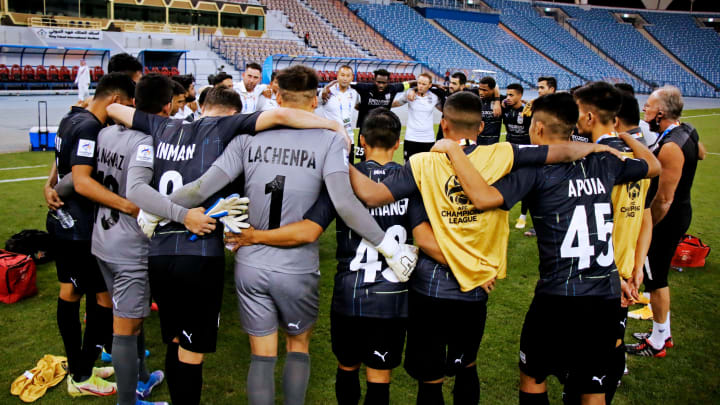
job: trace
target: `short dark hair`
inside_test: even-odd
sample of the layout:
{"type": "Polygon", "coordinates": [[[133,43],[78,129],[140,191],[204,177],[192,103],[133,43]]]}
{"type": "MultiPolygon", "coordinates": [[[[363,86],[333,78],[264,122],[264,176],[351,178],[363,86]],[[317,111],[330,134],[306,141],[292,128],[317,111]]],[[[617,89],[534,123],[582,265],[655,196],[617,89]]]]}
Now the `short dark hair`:
{"type": "Polygon", "coordinates": [[[118,72],[114,72],[102,76],[96,88],[94,99],[102,99],[111,96],[116,93],[118,93],[130,99],[134,99],[135,85],[130,76],[124,73],[118,72]]]}
{"type": "Polygon", "coordinates": [[[384,76],[389,78],[390,74],[386,69],[378,69],[373,72],[375,78],[378,76],[384,76]]]}
{"type": "Polygon", "coordinates": [[[363,123],[361,135],[364,137],[366,144],[372,147],[377,147],[385,149],[389,149],[393,147],[399,139],[401,128],[401,122],[397,115],[386,108],[381,107],[373,109],[369,112],[363,123]]]}
{"type": "Polygon", "coordinates": [[[518,92],[522,95],[524,92],[524,90],[521,84],[517,83],[512,83],[507,86],[507,90],[514,90],[518,92]]]}
{"type": "Polygon", "coordinates": [[[546,81],[548,86],[557,90],[557,81],[555,77],[549,76],[542,76],[538,78],[537,82],[546,81]]]}
{"type": "Polygon", "coordinates": [[[352,72],[353,72],[353,68],[351,66],[347,65],[343,65],[338,68],[338,72],[343,69],[348,69],[352,72]]]}
{"type": "Polygon", "coordinates": [[[279,92],[284,101],[295,102],[301,102],[316,95],[317,87],[318,89],[319,79],[317,73],[314,69],[303,65],[295,65],[282,70],[278,73],[277,78],[279,88],[279,92]]]}
{"type": "Polygon", "coordinates": [[[577,102],[590,107],[594,109],[598,116],[599,121],[603,124],[607,124],[613,121],[621,106],[622,101],[621,96],[621,92],[614,86],[606,82],[596,81],[588,84],[575,91],[573,95],[577,102]]]}
{"type": "Polygon", "coordinates": [[[626,83],[616,83],[614,86],[618,89],[622,91],[627,92],[634,96],[635,95],[635,91],[634,87],[630,84],[626,83]]]}
{"type": "Polygon", "coordinates": [[[495,79],[489,76],[485,76],[480,79],[479,83],[487,85],[490,88],[488,89],[493,89],[496,87],[496,83],[495,79]]]}
{"type": "Polygon", "coordinates": [[[482,119],[482,102],[480,97],[470,92],[461,91],[453,94],[447,98],[443,109],[444,117],[451,126],[460,130],[470,130],[474,129],[478,132],[482,119]]]}
{"type": "Polygon", "coordinates": [[[179,83],[177,81],[171,80],[172,86],[173,96],[185,94],[187,90],[179,83]]]}
{"type": "Polygon", "coordinates": [[[180,75],[172,76],[171,79],[179,83],[187,90],[189,89],[192,84],[195,80],[192,74],[188,74],[184,75],[180,75]]]}
{"type": "Polygon", "coordinates": [[[143,68],[142,64],[134,57],[127,53],[119,53],[110,57],[108,64],[108,73],[118,72],[126,74],[132,76],[138,71],[142,72],[143,68]]]}
{"type": "Polygon", "coordinates": [[[549,94],[535,99],[532,104],[533,120],[539,120],[543,122],[551,134],[562,139],[569,139],[571,134],[577,123],[579,116],[578,108],[573,96],[568,93],[563,92],[549,94]]]}
{"type": "Polygon", "coordinates": [[[149,114],[156,114],[161,112],[163,107],[172,101],[173,93],[172,87],[173,85],[170,79],[158,73],[150,73],[142,77],[137,83],[135,91],[135,107],[139,110],[149,114]]]}
{"type": "Polygon", "coordinates": [[[253,63],[248,63],[246,66],[246,70],[249,69],[254,69],[260,71],[258,72],[262,72],[262,68],[258,63],[252,62],[253,63]]]}
{"type": "Polygon", "coordinates": [[[621,121],[626,125],[631,126],[637,126],[640,121],[640,113],[639,104],[637,100],[633,94],[625,91],[621,91],[621,106],[616,116],[621,121]]]}
{"type": "Polygon", "coordinates": [[[201,90],[198,100],[198,104],[201,106],[205,104],[205,101],[209,92],[212,88],[213,87],[210,86],[203,88],[202,91],[201,90]]]}
{"type": "Polygon", "coordinates": [[[242,102],[238,93],[232,89],[224,86],[219,86],[209,90],[205,100],[204,106],[217,106],[235,109],[236,113],[242,111],[242,102]]]}
{"type": "Polygon", "coordinates": [[[273,71],[271,74],[271,80],[270,80],[271,82],[275,80],[277,76],[277,71],[273,71]]]}
{"type": "Polygon", "coordinates": [[[452,74],[451,78],[457,78],[459,82],[459,84],[463,85],[464,84],[467,82],[467,78],[465,74],[461,72],[456,72],[452,74]]]}
{"type": "Polygon", "coordinates": [[[210,84],[214,86],[219,84],[228,79],[232,80],[232,76],[225,72],[221,72],[214,76],[214,81],[210,84]]]}
{"type": "Polygon", "coordinates": [[[570,88],[568,92],[570,93],[568,94],[574,95],[575,92],[579,89],[583,87],[583,85],[578,85],[570,88]]]}

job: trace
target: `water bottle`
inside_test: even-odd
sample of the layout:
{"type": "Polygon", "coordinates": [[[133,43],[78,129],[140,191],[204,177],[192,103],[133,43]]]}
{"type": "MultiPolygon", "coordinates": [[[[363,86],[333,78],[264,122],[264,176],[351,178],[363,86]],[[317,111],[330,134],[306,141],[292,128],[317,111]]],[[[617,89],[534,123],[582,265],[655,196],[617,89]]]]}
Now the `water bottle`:
{"type": "Polygon", "coordinates": [[[74,225],[74,220],[70,214],[62,208],[58,208],[56,211],[57,217],[63,229],[69,229],[73,227],[74,225]]]}

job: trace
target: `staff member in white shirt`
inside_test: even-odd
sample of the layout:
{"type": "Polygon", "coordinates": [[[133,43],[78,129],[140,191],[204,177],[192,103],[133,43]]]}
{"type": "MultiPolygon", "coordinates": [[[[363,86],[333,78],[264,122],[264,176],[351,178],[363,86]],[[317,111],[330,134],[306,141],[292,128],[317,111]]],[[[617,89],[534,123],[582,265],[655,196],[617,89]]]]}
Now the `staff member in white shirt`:
{"type": "Polygon", "coordinates": [[[440,98],[429,90],[432,84],[432,77],[426,73],[422,73],[417,80],[417,90],[414,100],[408,100],[408,95],[407,91],[394,101],[392,107],[398,107],[408,103],[408,116],[406,129],[403,146],[404,158],[406,162],[413,154],[430,151],[436,139],[434,128],[433,113],[435,109],[441,110],[440,98]]]}
{"type": "Polygon", "coordinates": [[[78,86],[78,97],[80,101],[82,101],[88,98],[90,94],[89,91],[89,87],[91,82],[90,71],[84,59],[80,61],[80,66],[77,73],[76,78],[74,83],[78,86]]]}
{"type": "MultiPolygon", "coordinates": [[[[354,146],[354,126],[352,122],[353,112],[356,106],[360,101],[359,93],[350,86],[354,76],[353,69],[347,65],[343,65],[338,70],[336,83],[326,87],[323,91],[329,93],[329,98],[325,101],[321,101],[321,106],[315,111],[320,115],[328,119],[341,123],[344,127],[351,144],[354,146]]],[[[349,157],[353,157],[353,146],[351,148],[349,157]]],[[[321,100],[326,99],[323,96],[321,100]]]]}
{"type": "MultiPolygon", "coordinates": [[[[250,63],[246,65],[246,69],[242,76],[242,81],[233,87],[239,94],[241,98],[243,108],[241,112],[243,114],[249,114],[257,111],[259,98],[268,87],[264,84],[260,84],[262,72],[262,67],[256,63],[250,63]]],[[[269,92],[266,97],[270,97],[269,92]]]]}
{"type": "Polygon", "coordinates": [[[277,99],[277,95],[279,91],[278,83],[276,78],[277,72],[272,72],[271,76],[271,80],[270,84],[265,92],[259,97],[258,106],[257,111],[266,111],[274,109],[278,107],[277,99]],[[267,95],[268,89],[271,94],[268,98],[267,95]]]}

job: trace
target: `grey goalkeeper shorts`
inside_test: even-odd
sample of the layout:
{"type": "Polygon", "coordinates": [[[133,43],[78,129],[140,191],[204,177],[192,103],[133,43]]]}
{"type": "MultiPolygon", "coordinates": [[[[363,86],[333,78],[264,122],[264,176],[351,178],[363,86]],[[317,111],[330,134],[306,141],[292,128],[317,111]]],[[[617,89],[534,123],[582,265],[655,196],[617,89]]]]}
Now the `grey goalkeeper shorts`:
{"type": "Polygon", "coordinates": [[[150,315],[151,293],[147,265],[124,265],[106,262],[97,258],[97,260],[100,270],[104,279],[113,304],[113,315],[120,318],[139,319],[144,318],[150,315]]]}
{"type": "Polygon", "coordinates": [[[235,261],[235,282],[239,305],[240,318],[244,331],[253,336],[266,336],[276,331],[279,327],[291,335],[298,335],[310,329],[317,320],[319,305],[319,296],[318,285],[320,276],[319,272],[303,274],[289,274],[259,269],[235,261]]]}

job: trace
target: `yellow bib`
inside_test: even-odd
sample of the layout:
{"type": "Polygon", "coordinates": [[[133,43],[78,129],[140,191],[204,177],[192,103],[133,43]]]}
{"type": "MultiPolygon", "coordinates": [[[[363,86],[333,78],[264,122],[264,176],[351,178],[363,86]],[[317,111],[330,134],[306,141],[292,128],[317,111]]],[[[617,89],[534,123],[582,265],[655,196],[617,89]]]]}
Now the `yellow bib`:
{"type": "MultiPolygon", "coordinates": [[[[417,186],[421,193],[427,213],[437,241],[454,275],[458,281],[462,291],[467,292],[496,277],[502,278],[506,277],[508,230],[508,212],[499,209],[483,212],[476,209],[465,194],[446,155],[438,153],[419,153],[410,157],[410,163],[417,186]]],[[[479,146],[467,156],[488,183],[492,184],[510,172],[514,161],[514,154],[511,144],[504,142],[488,146],[479,146]]]]}

